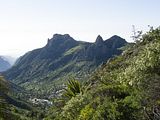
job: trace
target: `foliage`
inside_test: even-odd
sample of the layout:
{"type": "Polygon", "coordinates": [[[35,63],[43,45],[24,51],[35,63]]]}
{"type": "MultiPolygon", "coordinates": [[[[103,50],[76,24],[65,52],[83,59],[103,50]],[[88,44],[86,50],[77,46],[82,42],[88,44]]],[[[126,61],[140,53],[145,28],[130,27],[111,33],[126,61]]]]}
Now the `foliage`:
{"type": "Polygon", "coordinates": [[[2,76],[0,76],[0,119],[3,119],[1,120],[6,119],[11,115],[7,114],[9,115],[5,115],[8,111],[8,107],[5,101],[4,95],[8,92],[7,84],[6,83],[2,76]]]}
{"type": "MultiPolygon", "coordinates": [[[[74,94],[72,98],[69,101],[64,99],[64,104],[54,117],[58,120],[64,119],[69,120],[147,120],[152,120],[156,119],[157,120],[160,118],[159,113],[160,115],[160,93],[159,95],[160,87],[160,28],[156,29],[151,29],[148,33],[144,34],[137,40],[136,44],[131,45],[130,47],[126,47],[122,55],[116,57],[111,59],[105,64],[104,64],[94,73],[91,76],[84,86],[89,84],[89,89],[83,94],[74,94]]],[[[72,87],[74,86],[72,83],[72,87]]]]}
{"type": "Polygon", "coordinates": [[[72,75],[76,76],[77,79],[81,79],[85,78],[88,74],[95,70],[95,68],[107,60],[115,55],[119,55],[122,51],[118,49],[128,43],[123,39],[117,36],[115,36],[105,41],[103,41],[103,39],[101,44],[94,42],[96,43],[91,43],[79,41],[74,40],[73,38],[68,35],[60,35],[56,34],[49,40],[48,41],[47,45],[39,49],[36,49],[27,53],[23,56],[19,58],[16,63],[12,68],[7,71],[3,73],[6,79],[10,80],[16,84],[21,85],[19,86],[23,87],[32,92],[36,92],[40,97],[46,96],[45,97],[49,96],[54,88],[54,84],[59,85],[64,83],[68,77],[68,76],[72,74],[72,75]]]}
{"type": "Polygon", "coordinates": [[[74,97],[78,94],[83,93],[83,92],[80,82],[74,79],[70,79],[72,80],[68,80],[67,87],[65,90],[64,94],[65,96],[70,98],[73,97],[74,97]]]}
{"type": "Polygon", "coordinates": [[[44,111],[42,114],[42,110],[38,110],[37,111],[38,107],[34,107],[26,101],[28,100],[26,99],[22,99],[22,96],[18,96],[21,98],[17,98],[14,96],[18,95],[17,92],[21,92],[21,93],[26,94],[24,91],[22,93],[21,89],[19,91],[15,91],[15,89],[19,89],[20,88],[11,83],[7,81],[2,77],[0,77],[0,120],[33,120],[40,119],[44,118],[44,111]],[[15,94],[12,94],[13,93],[15,94]]]}

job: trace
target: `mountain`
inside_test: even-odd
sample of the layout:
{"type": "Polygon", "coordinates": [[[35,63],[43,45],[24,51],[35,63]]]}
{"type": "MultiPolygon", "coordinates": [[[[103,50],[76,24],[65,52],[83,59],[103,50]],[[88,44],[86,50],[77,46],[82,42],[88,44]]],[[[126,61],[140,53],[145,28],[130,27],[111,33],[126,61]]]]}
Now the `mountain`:
{"type": "MultiPolygon", "coordinates": [[[[91,74],[89,79],[87,79],[85,84],[78,83],[78,81],[72,80],[68,81],[67,86],[64,91],[60,99],[55,99],[52,109],[48,112],[51,114],[47,117],[48,120],[52,119],[59,120],[160,120],[160,58],[160,27],[156,29],[151,28],[151,30],[143,35],[136,39],[136,43],[129,46],[124,50],[122,54],[111,59],[100,67],[92,74],[91,74]]],[[[98,40],[100,44],[102,41],[100,36],[98,40]]]]}
{"type": "Polygon", "coordinates": [[[10,65],[13,65],[15,63],[16,59],[15,57],[4,55],[6,56],[1,56],[4,60],[10,63],[10,65]]]}
{"type": "Polygon", "coordinates": [[[4,59],[4,58],[0,56],[0,72],[5,71],[11,67],[10,63],[4,59]]]}
{"type": "Polygon", "coordinates": [[[36,49],[27,53],[23,56],[18,59],[16,63],[12,68],[7,71],[3,73],[6,79],[11,81],[30,90],[38,90],[38,92],[42,92],[44,88],[45,89],[49,90],[48,91],[52,89],[54,83],[61,83],[67,79],[70,75],[80,79],[81,77],[86,75],[94,70],[101,64],[111,58],[122,53],[123,52],[119,49],[128,43],[125,40],[118,36],[114,36],[106,40],[103,40],[101,36],[98,36],[95,42],[91,43],[79,41],[74,40],[70,35],[66,34],[62,35],[58,34],[55,34],[52,39],[48,39],[48,43],[42,48],[36,49]]]}

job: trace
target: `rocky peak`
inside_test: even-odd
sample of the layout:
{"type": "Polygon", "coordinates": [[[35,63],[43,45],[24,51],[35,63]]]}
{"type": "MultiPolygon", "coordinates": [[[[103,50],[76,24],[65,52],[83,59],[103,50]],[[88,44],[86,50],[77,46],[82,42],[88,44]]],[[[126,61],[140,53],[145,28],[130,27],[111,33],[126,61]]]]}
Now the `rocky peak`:
{"type": "Polygon", "coordinates": [[[114,49],[115,48],[119,48],[125,45],[126,43],[127,45],[127,41],[124,39],[116,35],[115,35],[110,38],[106,40],[105,39],[105,44],[110,48],[114,49]]]}
{"type": "Polygon", "coordinates": [[[59,34],[54,34],[52,39],[54,40],[63,39],[63,40],[74,39],[68,34],[63,34],[65,35],[59,34]]]}
{"type": "Polygon", "coordinates": [[[116,42],[120,43],[119,42],[127,43],[125,39],[124,39],[119,36],[115,35],[110,38],[104,41],[107,43],[109,42],[114,43],[118,43],[116,42]]]}
{"type": "Polygon", "coordinates": [[[47,46],[52,46],[53,44],[56,45],[60,44],[67,41],[76,41],[68,34],[63,34],[65,35],[59,34],[55,34],[54,33],[53,38],[49,39],[48,40],[47,46]]]}
{"type": "Polygon", "coordinates": [[[102,37],[99,35],[98,35],[96,39],[96,42],[94,43],[98,44],[102,44],[104,42],[102,37]]]}
{"type": "Polygon", "coordinates": [[[124,38],[121,38],[121,37],[117,35],[114,35],[109,39],[115,40],[119,39],[117,40],[122,39],[124,38]]]}

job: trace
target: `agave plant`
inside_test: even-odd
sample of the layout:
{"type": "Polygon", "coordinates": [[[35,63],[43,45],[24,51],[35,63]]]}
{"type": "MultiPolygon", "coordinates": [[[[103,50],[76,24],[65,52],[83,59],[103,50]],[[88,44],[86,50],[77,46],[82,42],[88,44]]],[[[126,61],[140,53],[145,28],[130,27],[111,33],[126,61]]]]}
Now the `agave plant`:
{"type": "Polygon", "coordinates": [[[68,80],[67,84],[67,88],[65,90],[64,95],[70,98],[73,97],[74,97],[78,94],[83,93],[82,87],[79,81],[74,79],[70,79],[72,80],[68,80]]]}

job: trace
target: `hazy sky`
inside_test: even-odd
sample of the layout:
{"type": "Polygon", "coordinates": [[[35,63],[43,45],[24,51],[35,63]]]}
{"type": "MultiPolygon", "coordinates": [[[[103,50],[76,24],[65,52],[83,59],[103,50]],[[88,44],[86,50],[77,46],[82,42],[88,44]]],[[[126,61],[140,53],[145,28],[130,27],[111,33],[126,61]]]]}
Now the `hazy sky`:
{"type": "Polygon", "coordinates": [[[160,25],[160,0],[0,0],[0,55],[4,55],[4,54],[17,56],[21,55],[30,50],[44,46],[47,42],[47,38],[51,38],[55,33],[65,34],[66,33],[70,34],[74,39],[80,40],[94,42],[99,33],[104,39],[106,39],[116,34],[124,38],[128,41],[131,41],[132,29],[132,25],[135,25],[138,30],[144,30],[148,29],[146,25],[151,25],[157,27],[160,25]]]}

